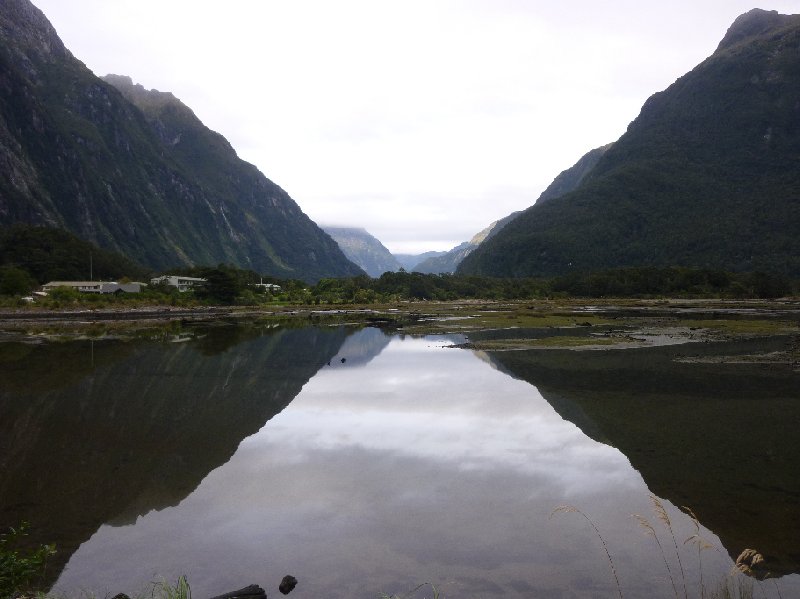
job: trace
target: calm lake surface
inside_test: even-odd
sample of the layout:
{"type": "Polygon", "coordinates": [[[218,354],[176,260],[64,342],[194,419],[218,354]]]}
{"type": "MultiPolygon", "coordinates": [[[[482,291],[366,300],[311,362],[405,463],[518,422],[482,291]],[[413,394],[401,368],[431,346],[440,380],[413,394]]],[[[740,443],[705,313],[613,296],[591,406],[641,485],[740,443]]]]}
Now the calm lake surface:
{"type": "MultiPolygon", "coordinates": [[[[630,515],[646,515],[658,532],[682,597],[684,577],[691,596],[699,596],[698,550],[682,542],[696,531],[692,520],[675,506],[690,505],[702,523],[699,533],[717,548],[702,552],[702,572],[708,587],[725,578],[738,552],[753,545],[764,553],[784,597],[800,596],[800,460],[798,446],[800,390],[796,374],[674,362],[676,349],[592,352],[538,351],[484,353],[447,347],[459,338],[391,336],[375,328],[274,328],[229,326],[153,336],[132,341],[89,341],[36,345],[0,344],[0,466],[0,513],[3,525],[31,521],[33,542],[55,542],[60,550],[48,574],[55,593],[90,591],[99,596],[146,591],[149,581],[187,576],[197,599],[258,583],[273,597],[284,574],[293,574],[300,582],[292,597],[376,598],[381,592],[405,594],[423,582],[433,582],[445,597],[613,597],[618,595],[602,543],[588,522],[578,513],[551,514],[559,504],[574,505],[590,517],[605,539],[626,597],[675,597],[659,548],[630,515]],[[671,519],[685,575],[681,576],[671,536],[653,513],[650,492],[661,497],[671,519]]],[[[767,597],[778,597],[770,581],[762,584],[767,597]]]]}

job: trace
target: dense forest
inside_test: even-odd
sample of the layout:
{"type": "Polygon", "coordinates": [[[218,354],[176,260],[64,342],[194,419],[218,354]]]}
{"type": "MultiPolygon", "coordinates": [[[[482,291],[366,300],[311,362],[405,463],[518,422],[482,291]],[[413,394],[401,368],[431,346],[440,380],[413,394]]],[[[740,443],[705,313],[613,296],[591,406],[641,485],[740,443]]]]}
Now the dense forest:
{"type": "Polygon", "coordinates": [[[0,294],[22,294],[30,292],[36,286],[55,280],[109,280],[122,278],[145,279],[149,270],[118,253],[101,249],[62,229],[22,225],[0,228],[0,294]]]}

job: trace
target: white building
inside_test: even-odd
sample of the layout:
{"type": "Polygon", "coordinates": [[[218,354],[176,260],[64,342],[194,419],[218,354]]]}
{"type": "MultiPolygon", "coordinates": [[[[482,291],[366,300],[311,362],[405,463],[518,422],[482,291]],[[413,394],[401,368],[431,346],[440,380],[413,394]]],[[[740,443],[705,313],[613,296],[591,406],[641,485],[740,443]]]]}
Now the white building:
{"type": "Polygon", "coordinates": [[[176,275],[164,275],[162,276],[151,279],[151,285],[157,285],[164,284],[170,286],[176,287],[179,292],[185,292],[202,285],[208,281],[204,278],[191,277],[176,275]]]}
{"type": "Polygon", "coordinates": [[[43,292],[49,292],[58,287],[66,287],[75,289],[81,292],[87,293],[108,294],[120,292],[133,293],[139,293],[145,284],[140,282],[120,283],[112,281],[105,282],[101,281],[52,281],[42,286],[43,292]]]}

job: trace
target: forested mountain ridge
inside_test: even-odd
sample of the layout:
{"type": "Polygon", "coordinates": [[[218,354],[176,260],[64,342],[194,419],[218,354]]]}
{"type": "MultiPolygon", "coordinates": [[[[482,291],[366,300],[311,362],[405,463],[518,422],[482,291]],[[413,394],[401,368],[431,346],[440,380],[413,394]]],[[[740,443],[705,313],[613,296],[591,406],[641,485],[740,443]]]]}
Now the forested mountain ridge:
{"type": "Polygon", "coordinates": [[[608,144],[591,150],[585,154],[571,167],[561,172],[540,195],[535,203],[540,205],[553,199],[558,198],[578,188],[583,181],[591,172],[605,153],[614,145],[608,144]]]}
{"type": "Polygon", "coordinates": [[[126,78],[111,79],[124,93],[95,76],[67,50],[44,15],[27,0],[6,0],[0,12],[0,165],[0,226],[21,223],[60,227],[102,247],[118,251],[151,268],[224,262],[281,277],[314,280],[327,276],[351,276],[362,272],[345,258],[334,241],[310,220],[288,194],[249,164],[239,159],[230,144],[220,135],[206,128],[192,112],[171,95],[137,88],[126,78]]]}
{"type": "Polygon", "coordinates": [[[797,276],[800,272],[800,96],[800,15],[784,15],[756,9],[738,17],[713,55],[662,92],[648,99],[626,133],[605,152],[577,189],[555,200],[533,205],[463,261],[459,273],[501,276],[548,276],[627,266],[680,266],[744,271],[767,270],[797,276]]]}

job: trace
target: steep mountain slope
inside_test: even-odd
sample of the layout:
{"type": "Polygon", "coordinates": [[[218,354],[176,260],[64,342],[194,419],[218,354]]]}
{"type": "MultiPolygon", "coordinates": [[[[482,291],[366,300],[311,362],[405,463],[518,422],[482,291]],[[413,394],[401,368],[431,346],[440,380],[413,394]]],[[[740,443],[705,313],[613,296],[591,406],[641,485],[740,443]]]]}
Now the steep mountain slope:
{"type": "Polygon", "coordinates": [[[0,14],[0,225],[23,223],[61,227],[100,246],[120,252],[152,268],[225,262],[278,276],[313,280],[325,276],[351,275],[360,272],[282,189],[264,177],[255,167],[240,160],[225,138],[204,127],[191,111],[170,95],[136,89],[128,79],[112,79],[138,107],[112,86],[99,79],[69,53],[44,15],[27,0],[6,0],[0,14]]]}
{"type": "Polygon", "coordinates": [[[571,167],[561,172],[545,190],[540,195],[535,203],[540,205],[551,200],[562,196],[578,188],[588,174],[592,171],[602,157],[614,144],[607,144],[607,145],[591,150],[584,155],[571,167]]]}
{"type": "Polygon", "coordinates": [[[418,263],[413,270],[417,272],[435,274],[455,272],[461,262],[482,243],[486,240],[491,238],[505,226],[520,214],[520,212],[515,212],[499,220],[494,222],[471,238],[468,242],[464,242],[440,256],[434,256],[426,259],[418,263]]]}
{"type": "Polygon", "coordinates": [[[736,270],[772,270],[800,276],[800,113],[800,18],[754,9],[736,20],[714,54],[667,89],[649,98],[624,135],[605,153],[575,191],[556,200],[535,204],[462,262],[459,272],[500,276],[537,276],[624,266],[675,265],[736,270]]]}
{"type": "Polygon", "coordinates": [[[388,271],[397,271],[402,266],[381,242],[362,228],[352,228],[324,226],[323,230],[334,239],[347,258],[360,267],[372,277],[377,277],[388,271]]]}

